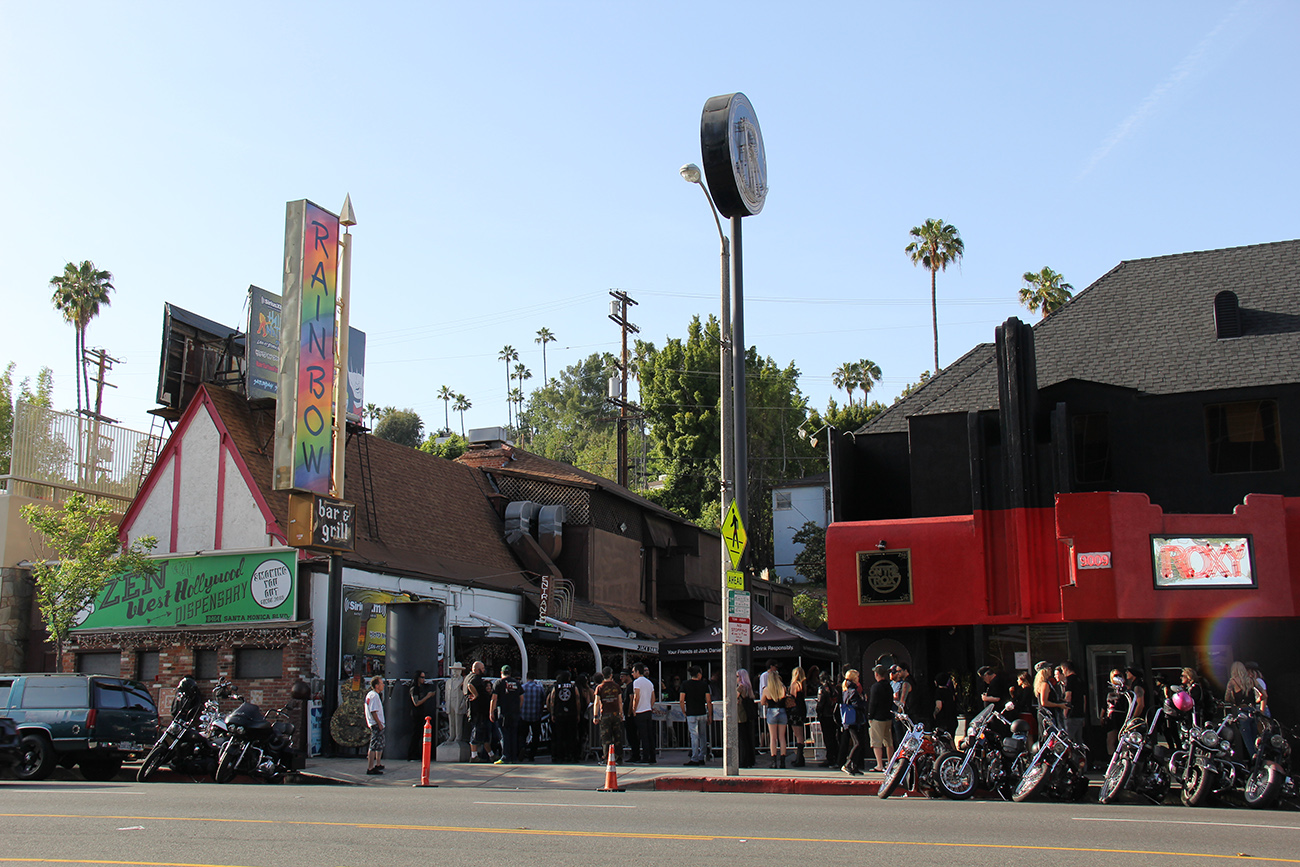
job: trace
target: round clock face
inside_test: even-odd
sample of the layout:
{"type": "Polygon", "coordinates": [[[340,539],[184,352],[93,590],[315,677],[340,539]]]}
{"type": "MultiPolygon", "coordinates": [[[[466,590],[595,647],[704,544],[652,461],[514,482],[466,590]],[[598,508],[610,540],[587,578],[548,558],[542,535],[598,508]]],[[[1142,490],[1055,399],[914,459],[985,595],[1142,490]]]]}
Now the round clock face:
{"type": "Polygon", "coordinates": [[[767,191],[767,174],[764,148],[760,129],[754,109],[743,93],[736,93],[732,98],[729,110],[728,125],[728,143],[736,188],[750,215],[758,214],[762,209],[767,191]]]}
{"type": "Polygon", "coordinates": [[[701,143],[702,161],[710,192],[719,211],[728,218],[757,215],[762,209],[768,188],[765,154],[761,133],[754,109],[743,92],[711,97],[706,101],[701,120],[701,143]]]}

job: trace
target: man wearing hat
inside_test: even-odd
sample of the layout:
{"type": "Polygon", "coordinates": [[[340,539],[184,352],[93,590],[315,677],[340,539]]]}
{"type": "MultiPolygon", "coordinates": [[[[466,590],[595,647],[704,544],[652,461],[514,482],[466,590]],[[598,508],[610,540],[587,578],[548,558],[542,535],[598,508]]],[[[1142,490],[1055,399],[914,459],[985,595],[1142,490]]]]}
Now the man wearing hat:
{"type": "Polygon", "coordinates": [[[499,764],[512,764],[518,762],[518,732],[522,694],[520,681],[513,674],[512,667],[507,664],[501,667],[500,672],[501,676],[493,688],[488,717],[500,726],[502,741],[502,756],[494,763],[499,764]]]}

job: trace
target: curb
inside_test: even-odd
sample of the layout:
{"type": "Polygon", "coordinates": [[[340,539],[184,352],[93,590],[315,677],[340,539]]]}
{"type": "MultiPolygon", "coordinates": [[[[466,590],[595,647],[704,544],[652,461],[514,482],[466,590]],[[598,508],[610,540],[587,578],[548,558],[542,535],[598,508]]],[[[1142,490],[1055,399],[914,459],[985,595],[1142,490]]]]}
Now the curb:
{"type": "Polygon", "coordinates": [[[854,780],[739,777],[670,777],[658,777],[654,782],[654,790],[660,791],[724,792],[758,794],[843,795],[871,796],[880,793],[880,780],[854,780]]]}

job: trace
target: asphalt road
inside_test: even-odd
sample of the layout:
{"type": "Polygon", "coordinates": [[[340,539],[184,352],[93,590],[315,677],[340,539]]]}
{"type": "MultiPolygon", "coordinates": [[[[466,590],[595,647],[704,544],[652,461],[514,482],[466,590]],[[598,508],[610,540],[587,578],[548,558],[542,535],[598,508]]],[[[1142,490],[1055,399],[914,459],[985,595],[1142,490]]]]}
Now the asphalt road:
{"type": "Polygon", "coordinates": [[[446,865],[670,865],[852,865],[894,862],[912,867],[924,865],[1194,865],[1224,860],[1300,864],[1300,812],[1166,806],[938,801],[896,798],[636,792],[615,793],[546,789],[431,788],[50,782],[35,784],[0,781],[0,864],[185,865],[189,867],[278,867],[446,865]]]}

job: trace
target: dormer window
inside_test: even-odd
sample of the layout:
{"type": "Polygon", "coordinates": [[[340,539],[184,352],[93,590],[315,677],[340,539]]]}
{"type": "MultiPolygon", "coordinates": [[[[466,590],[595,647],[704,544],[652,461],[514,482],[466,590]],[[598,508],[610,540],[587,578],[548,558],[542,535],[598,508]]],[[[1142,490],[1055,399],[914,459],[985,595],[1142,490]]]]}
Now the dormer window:
{"type": "Polygon", "coordinates": [[[1239,338],[1242,334],[1240,309],[1238,299],[1234,292],[1226,290],[1218,293],[1214,299],[1214,306],[1216,337],[1221,340],[1239,338]]]}

